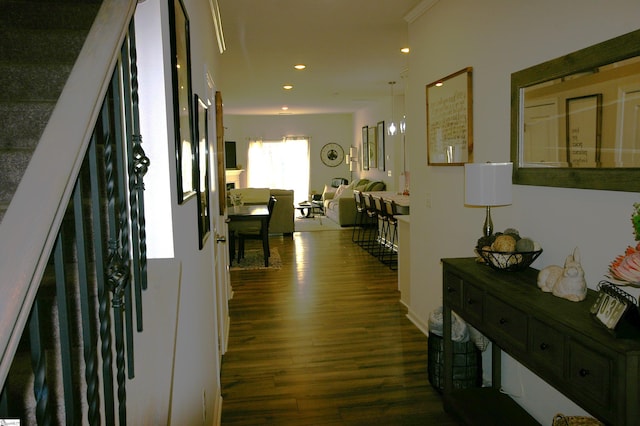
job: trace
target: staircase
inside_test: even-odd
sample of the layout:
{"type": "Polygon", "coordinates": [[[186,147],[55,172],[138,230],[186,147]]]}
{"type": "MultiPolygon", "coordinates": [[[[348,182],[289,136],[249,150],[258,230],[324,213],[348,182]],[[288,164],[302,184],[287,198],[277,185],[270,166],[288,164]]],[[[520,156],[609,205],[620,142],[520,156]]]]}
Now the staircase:
{"type": "Polygon", "coordinates": [[[66,0],[0,0],[0,135],[0,237],[0,328],[0,418],[20,417],[24,424],[101,424],[126,424],[126,377],[134,378],[133,330],[141,331],[141,294],[146,285],[146,256],[142,178],[149,162],[141,148],[137,125],[137,91],[133,16],[135,0],[104,0],[105,7],[94,1],[66,0]]]}
{"type": "Polygon", "coordinates": [[[0,194],[0,217],[1,221],[44,129],[97,13],[101,0],[50,0],[0,0],[0,98],[0,194]]]}

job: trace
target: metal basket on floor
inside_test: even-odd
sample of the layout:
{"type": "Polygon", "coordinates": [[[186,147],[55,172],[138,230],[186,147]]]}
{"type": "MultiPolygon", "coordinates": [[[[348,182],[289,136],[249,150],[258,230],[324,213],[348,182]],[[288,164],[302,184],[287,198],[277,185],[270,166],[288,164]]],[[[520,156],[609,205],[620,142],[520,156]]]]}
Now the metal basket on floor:
{"type": "MultiPolygon", "coordinates": [[[[480,351],[472,341],[465,342],[452,342],[452,379],[453,389],[463,389],[482,386],[482,356],[480,351]]],[[[434,333],[429,332],[428,339],[428,379],[432,386],[440,393],[444,391],[444,342],[442,337],[434,333]]]]}

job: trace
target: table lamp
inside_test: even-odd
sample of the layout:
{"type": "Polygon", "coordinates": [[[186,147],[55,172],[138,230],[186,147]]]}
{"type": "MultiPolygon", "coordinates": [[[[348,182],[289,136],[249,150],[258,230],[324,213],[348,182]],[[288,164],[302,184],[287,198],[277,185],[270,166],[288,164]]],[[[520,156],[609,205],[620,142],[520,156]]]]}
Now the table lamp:
{"type": "Polygon", "coordinates": [[[486,216],[483,228],[483,236],[489,236],[493,234],[493,226],[490,210],[492,206],[497,206],[510,205],[512,202],[512,163],[465,163],[465,204],[473,206],[482,206],[486,207],[486,216]]]}

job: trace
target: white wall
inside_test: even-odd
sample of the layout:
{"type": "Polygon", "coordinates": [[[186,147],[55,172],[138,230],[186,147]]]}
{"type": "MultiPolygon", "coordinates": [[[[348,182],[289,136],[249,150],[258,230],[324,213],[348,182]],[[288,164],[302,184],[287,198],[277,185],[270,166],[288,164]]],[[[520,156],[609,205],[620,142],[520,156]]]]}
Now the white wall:
{"type": "MultiPolygon", "coordinates": [[[[522,69],[637,29],[640,4],[637,0],[532,1],[492,0],[441,0],[408,26],[411,50],[407,99],[407,159],[411,173],[411,312],[426,324],[430,312],[442,303],[440,258],[447,257],[472,256],[474,243],[480,235],[484,215],[483,210],[463,207],[464,167],[427,167],[426,145],[425,85],[468,66],[473,68],[474,162],[510,161],[510,74],[522,69]]],[[[634,241],[630,217],[637,194],[630,193],[526,186],[514,186],[512,206],[493,209],[493,219],[497,230],[512,226],[541,243],[545,253],[533,265],[539,268],[552,264],[561,264],[576,245],[580,248],[588,286],[594,288],[607,269],[608,263],[634,241]]],[[[513,361],[505,357],[503,386],[543,424],[550,424],[555,412],[573,413],[582,411],[513,361]]]]}
{"type": "MultiPolygon", "coordinates": [[[[151,162],[150,170],[163,170],[164,174],[156,179],[151,171],[145,180],[145,185],[150,194],[160,194],[152,199],[161,200],[162,206],[148,206],[146,212],[148,220],[149,251],[163,255],[174,255],[169,264],[180,269],[172,274],[150,274],[149,291],[171,288],[153,302],[145,304],[145,313],[155,317],[159,315],[177,313],[177,331],[167,328],[163,337],[162,330],[157,330],[150,335],[156,339],[163,338],[164,342],[148,341],[136,351],[136,362],[144,365],[146,357],[157,357],[155,366],[160,362],[153,349],[160,347],[172,347],[175,339],[175,351],[163,355],[163,371],[173,375],[170,385],[169,406],[165,408],[171,418],[163,420],[169,424],[214,424],[218,422],[220,397],[218,338],[213,248],[216,238],[209,237],[203,249],[199,251],[196,197],[192,197],[181,205],[177,205],[174,131],[172,101],[168,8],[171,3],[163,0],[147,0],[138,6],[139,24],[138,34],[145,40],[141,43],[139,55],[143,59],[140,64],[140,112],[144,148],[149,150],[151,162]],[[161,216],[170,218],[170,230],[157,219],[161,216]],[[171,243],[172,251],[156,246],[171,243]]],[[[208,1],[184,0],[190,24],[192,91],[204,99],[211,96],[206,77],[207,72],[215,79],[218,61],[212,17],[208,1]]],[[[169,389],[156,389],[148,384],[158,383],[159,379],[151,377],[158,372],[148,368],[140,368],[136,381],[147,388],[148,401],[166,401],[165,394],[169,389]]],[[[154,415],[158,421],[164,413],[159,407],[156,413],[138,415],[154,415]]],[[[210,143],[215,143],[215,133],[210,128],[210,143]]]]}
{"type": "MultiPolygon", "coordinates": [[[[258,138],[265,140],[281,140],[285,136],[306,136],[310,138],[310,191],[322,192],[325,184],[329,184],[333,177],[343,177],[351,180],[348,166],[345,162],[335,167],[328,167],[320,161],[320,151],[325,144],[332,142],[341,145],[347,157],[350,148],[354,143],[352,132],[353,118],[352,114],[318,114],[314,115],[253,116],[231,115],[224,115],[225,141],[236,141],[237,155],[237,163],[246,169],[247,161],[247,152],[249,141],[258,138]]],[[[243,173],[243,186],[246,186],[246,173],[243,173]]]]}
{"type": "MultiPolygon", "coordinates": [[[[399,183],[399,177],[403,171],[402,156],[402,136],[399,131],[393,136],[386,134],[386,128],[391,120],[391,104],[389,99],[385,99],[355,113],[353,134],[358,148],[359,158],[357,169],[353,174],[353,179],[364,178],[374,181],[374,180],[385,181],[388,191],[397,191],[402,189],[399,183]],[[385,121],[385,170],[380,170],[377,168],[371,168],[368,170],[362,170],[362,126],[376,126],[379,121],[385,121]]],[[[400,111],[404,110],[404,95],[394,95],[394,120],[398,128],[401,116],[400,111]]]]}

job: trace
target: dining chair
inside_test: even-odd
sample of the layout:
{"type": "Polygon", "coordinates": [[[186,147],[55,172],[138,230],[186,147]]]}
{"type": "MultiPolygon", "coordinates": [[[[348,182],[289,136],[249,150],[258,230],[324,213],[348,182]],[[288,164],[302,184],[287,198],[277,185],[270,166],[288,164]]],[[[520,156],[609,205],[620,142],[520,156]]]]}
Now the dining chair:
{"type": "Polygon", "coordinates": [[[256,225],[250,226],[236,230],[236,234],[238,241],[239,248],[238,249],[238,258],[239,260],[244,258],[245,240],[263,240],[263,247],[265,262],[265,266],[268,266],[268,259],[270,256],[270,252],[268,240],[269,229],[269,225],[271,218],[277,200],[274,196],[270,196],[268,203],[268,210],[269,214],[266,222],[259,222],[257,227],[256,225]],[[267,229],[263,228],[264,225],[267,229]]]}

